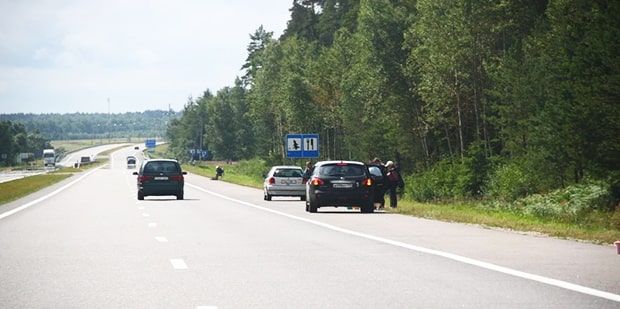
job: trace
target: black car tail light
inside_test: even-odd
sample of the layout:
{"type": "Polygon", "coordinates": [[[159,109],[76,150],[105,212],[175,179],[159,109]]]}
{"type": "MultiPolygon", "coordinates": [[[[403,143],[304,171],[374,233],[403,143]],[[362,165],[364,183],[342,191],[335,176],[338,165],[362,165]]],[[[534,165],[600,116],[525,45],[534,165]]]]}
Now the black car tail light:
{"type": "Polygon", "coordinates": [[[153,179],[152,178],[154,177],[145,175],[141,175],[139,176],[138,177],[138,181],[143,183],[153,179]]]}
{"type": "Polygon", "coordinates": [[[324,184],[324,181],[322,179],[315,177],[310,180],[310,184],[314,186],[320,186],[324,184]]]}
{"type": "Polygon", "coordinates": [[[181,175],[172,175],[174,176],[170,176],[169,179],[175,181],[183,181],[184,179],[185,178],[181,175]]]}
{"type": "Polygon", "coordinates": [[[373,180],[371,178],[367,178],[363,180],[362,184],[367,187],[371,187],[373,183],[373,180]]]}

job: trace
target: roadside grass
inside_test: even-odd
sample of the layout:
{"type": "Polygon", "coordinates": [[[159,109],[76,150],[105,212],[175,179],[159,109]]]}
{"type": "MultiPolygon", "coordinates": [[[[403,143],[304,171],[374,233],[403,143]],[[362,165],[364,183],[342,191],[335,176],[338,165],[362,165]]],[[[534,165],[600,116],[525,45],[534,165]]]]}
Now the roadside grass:
{"type": "Polygon", "coordinates": [[[157,145],[154,149],[148,150],[148,152],[145,152],[145,156],[148,153],[148,157],[153,158],[167,158],[168,148],[169,148],[169,144],[160,144],[162,145],[157,145]]]}
{"type": "MultiPolygon", "coordinates": [[[[117,138],[113,139],[95,139],[73,140],[54,140],[49,143],[55,148],[63,148],[67,153],[95,146],[108,144],[119,143],[132,143],[131,139],[127,138],[117,138]]],[[[135,137],[135,142],[142,141],[135,137]]]]}
{"type": "Polygon", "coordinates": [[[262,188],[263,179],[254,175],[248,175],[240,172],[238,164],[221,165],[218,163],[210,163],[206,164],[195,165],[185,164],[182,165],[183,170],[199,175],[214,179],[215,175],[215,169],[216,165],[222,166],[225,170],[224,174],[220,179],[224,181],[254,188],[262,188]]]}
{"type": "Polygon", "coordinates": [[[80,165],[80,168],[67,167],[63,167],[54,171],[44,174],[26,177],[21,179],[14,180],[3,183],[0,183],[0,205],[13,201],[32,193],[59,182],[71,176],[76,173],[83,172],[90,169],[107,164],[109,161],[109,154],[127,146],[119,146],[99,154],[97,160],[93,163],[80,165]]]}
{"type": "Polygon", "coordinates": [[[71,176],[71,173],[59,174],[46,174],[31,176],[7,182],[0,183],[0,205],[16,200],[22,197],[37,191],[61,181],[71,176]]]}
{"type": "Polygon", "coordinates": [[[443,221],[476,224],[491,228],[499,228],[532,233],[530,232],[561,238],[590,241],[591,242],[609,244],[620,239],[620,230],[609,226],[609,220],[604,219],[610,215],[604,213],[590,214],[592,223],[587,225],[561,222],[554,220],[546,220],[530,215],[518,213],[502,209],[489,209],[477,203],[460,203],[456,202],[439,204],[433,203],[421,203],[408,200],[400,200],[397,208],[388,210],[390,212],[443,221]]]}

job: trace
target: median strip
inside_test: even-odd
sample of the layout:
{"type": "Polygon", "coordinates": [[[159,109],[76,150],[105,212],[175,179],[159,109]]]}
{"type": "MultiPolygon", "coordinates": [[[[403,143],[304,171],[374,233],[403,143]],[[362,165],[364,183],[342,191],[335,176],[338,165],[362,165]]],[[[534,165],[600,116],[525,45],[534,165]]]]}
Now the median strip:
{"type": "Polygon", "coordinates": [[[0,219],[3,219],[21,211],[39,203],[59,193],[93,173],[99,169],[104,166],[102,166],[95,168],[77,179],[46,195],[30,202],[18,207],[4,213],[0,214],[0,219]]]}

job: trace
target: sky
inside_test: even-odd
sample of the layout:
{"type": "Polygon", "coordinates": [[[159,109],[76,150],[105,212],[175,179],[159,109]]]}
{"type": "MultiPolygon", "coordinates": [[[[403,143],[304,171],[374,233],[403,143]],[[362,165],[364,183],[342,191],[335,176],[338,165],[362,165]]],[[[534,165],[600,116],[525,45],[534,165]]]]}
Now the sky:
{"type": "Polygon", "coordinates": [[[291,0],[168,0],[26,0],[22,1],[0,0],[0,114],[15,113],[108,113],[119,113],[172,108],[177,111],[181,110],[190,97],[199,97],[208,89],[215,93],[220,89],[234,84],[235,77],[244,75],[240,68],[245,63],[250,36],[261,25],[277,39],[282,33],[290,16],[291,0]]]}

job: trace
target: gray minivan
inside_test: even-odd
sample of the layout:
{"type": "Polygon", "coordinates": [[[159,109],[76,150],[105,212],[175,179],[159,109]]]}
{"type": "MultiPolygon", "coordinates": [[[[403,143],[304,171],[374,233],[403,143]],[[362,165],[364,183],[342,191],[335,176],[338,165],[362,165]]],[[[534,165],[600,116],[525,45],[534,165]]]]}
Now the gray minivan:
{"type": "Polygon", "coordinates": [[[146,160],[141,166],[139,171],[132,174],[137,176],[137,187],[138,191],[137,196],[138,200],[142,200],[147,196],[153,196],[174,195],[179,200],[184,199],[184,175],[188,174],[182,171],[180,165],[176,160],[164,159],[154,159],[150,160],[146,160]]]}

